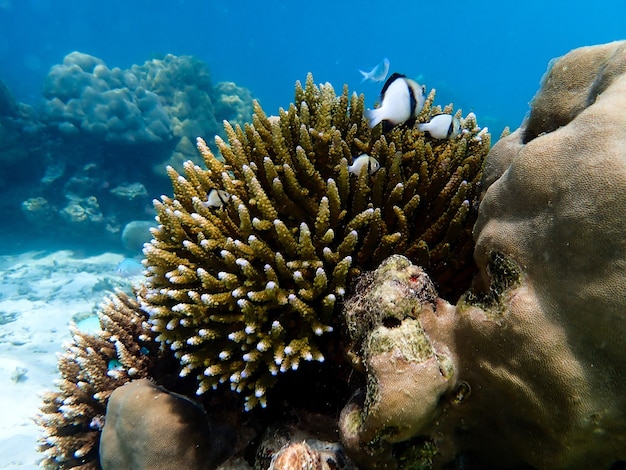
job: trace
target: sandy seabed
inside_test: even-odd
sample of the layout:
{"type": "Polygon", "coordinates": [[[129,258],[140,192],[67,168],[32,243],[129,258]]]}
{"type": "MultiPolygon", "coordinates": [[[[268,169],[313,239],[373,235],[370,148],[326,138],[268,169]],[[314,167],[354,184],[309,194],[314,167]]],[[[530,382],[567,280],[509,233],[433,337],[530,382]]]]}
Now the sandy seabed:
{"type": "Polygon", "coordinates": [[[83,256],[70,250],[53,252],[31,251],[15,255],[0,256],[0,417],[0,469],[36,469],[41,456],[37,451],[37,440],[42,435],[34,420],[41,402],[40,393],[55,388],[55,381],[59,376],[57,369],[58,354],[63,351],[62,344],[70,339],[69,324],[94,315],[101,301],[116,288],[129,289],[132,280],[118,276],[116,266],[124,259],[122,254],[106,253],[95,256],[83,256]]]}

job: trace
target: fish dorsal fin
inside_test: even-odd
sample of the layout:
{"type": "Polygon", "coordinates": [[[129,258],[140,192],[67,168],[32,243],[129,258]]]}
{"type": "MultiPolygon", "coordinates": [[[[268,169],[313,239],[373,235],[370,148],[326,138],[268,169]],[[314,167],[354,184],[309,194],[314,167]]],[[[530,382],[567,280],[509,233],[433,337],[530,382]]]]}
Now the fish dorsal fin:
{"type": "Polygon", "coordinates": [[[391,75],[384,84],[380,94],[381,98],[381,100],[383,99],[386,92],[390,85],[396,80],[400,78],[404,78],[407,76],[396,72],[391,75]]]}

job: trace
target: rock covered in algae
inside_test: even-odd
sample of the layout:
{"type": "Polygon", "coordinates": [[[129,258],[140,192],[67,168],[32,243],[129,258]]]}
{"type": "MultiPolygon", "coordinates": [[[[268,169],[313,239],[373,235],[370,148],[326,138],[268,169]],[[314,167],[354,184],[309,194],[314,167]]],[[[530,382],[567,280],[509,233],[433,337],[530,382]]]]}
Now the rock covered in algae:
{"type": "Polygon", "coordinates": [[[350,456],[363,468],[395,468],[398,463],[398,452],[393,450],[392,445],[425,433],[441,414],[445,396],[450,394],[456,386],[455,365],[446,348],[432,342],[421,323],[423,316],[449,308],[449,304],[439,299],[430,279],[423,270],[401,255],[393,255],[382,263],[375,271],[360,276],[353,296],[345,302],[343,314],[349,333],[348,353],[357,369],[363,372],[367,379],[363,389],[357,391],[341,412],[339,423],[341,438],[350,456]]]}
{"type": "MultiPolygon", "coordinates": [[[[363,115],[364,97],[349,94],[346,87],[338,97],[330,84],[316,86],[310,74],[304,87],[296,85],[295,104],[269,119],[256,102],[252,124],[234,127],[225,121],[228,142],[215,138],[222,157],[216,157],[201,138],[197,145],[208,169],[186,162],[184,175],[168,168],[175,194],[155,202],[159,224],[151,244],[144,249],[149,273],[146,290],[141,296],[142,308],[148,312],[158,341],[167,344],[181,361],[181,376],[196,375],[199,395],[224,383],[245,396],[247,408],[266,404],[266,393],[282,373],[297,369],[303,361],[325,361],[328,339],[335,337],[339,323],[336,308],[355,276],[375,266],[392,253],[402,253],[429,269],[435,282],[448,287],[447,294],[454,296],[467,287],[472,270],[472,228],[483,159],[489,148],[489,134],[477,127],[473,114],[462,120],[463,133],[452,140],[434,141],[415,128],[399,127],[382,136],[380,127],[370,131],[363,115]],[[348,170],[354,158],[365,153],[379,161],[380,169],[371,175],[365,166],[358,175],[348,170]]],[[[432,106],[433,90],[419,118],[422,122],[442,109],[432,106]]]]}

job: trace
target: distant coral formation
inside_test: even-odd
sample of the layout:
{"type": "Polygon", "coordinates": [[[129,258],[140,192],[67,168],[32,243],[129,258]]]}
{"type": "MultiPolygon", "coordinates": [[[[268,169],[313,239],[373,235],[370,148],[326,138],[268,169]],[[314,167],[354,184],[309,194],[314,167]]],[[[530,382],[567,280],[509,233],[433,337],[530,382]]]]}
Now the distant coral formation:
{"type": "MultiPolygon", "coordinates": [[[[252,98],[249,91],[231,82],[212,83],[207,65],[194,57],[168,55],[126,69],[110,68],[99,58],[79,52],[72,52],[59,64],[52,67],[43,85],[43,100],[37,110],[15,102],[7,88],[0,84],[0,111],[1,161],[12,181],[23,181],[21,192],[8,192],[0,201],[34,232],[46,235],[50,239],[81,239],[87,234],[94,240],[117,244],[125,223],[153,215],[150,195],[167,192],[168,183],[165,167],[169,165],[182,171],[183,162],[191,159],[201,163],[194,145],[196,136],[223,134],[222,120],[242,124],[251,120],[252,98]],[[30,165],[17,164],[28,160],[30,165]]],[[[6,177],[0,173],[0,182],[6,177]]]]}
{"type": "Polygon", "coordinates": [[[55,124],[61,133],[69,136],[83,133],[91,138],[116,143],[133,143],[166,141],[172,138],[170,119],[158,95],[151,90],[154,85],[131,71],[123,71],[118,68],[110,69],[98,58],[78,52],[73,52],[64,57],[63,64],[52,66],[44,85],[43,95],[46,100],[42,107],[42,120],[50,124],[55,124]]]}
{"type": "MultiPolygon", "coordinates": [[[[11,187],[16,184],[22,184],[31,177],[31,172],[23,173],[23,163],[36,153],[41,151],[41,134],[43,126],[36,120],[36,112],[31,106],[17,102],[8,87],[0,79],[0,187],[11,187]]],[[[0,210],[7,203],[0,200],[0,210]]]]}
{"type": "Polygon", "coordinates": [[[207,66],[203,62],[188,56],[179,57],[169,54],[162,59],[153,59],[142,65],[133,65],[130,69],[108,68],[101,59],[79,52],[72,52],[64,58],[63,63],[52,67],[44,84],[44,101],[41,111],[41,119],[49,125],[55,125],[63,136],[81,135],[111,143],[122,144],[151,143],[218,133],[222,119],[230,119],[246,121],[250,118],[251,104],[248,92],[229,83],[219,84],[217,92],[213,87],[207,66]],[[216,104],[219,112],[217,116],[215,112],[216,104]]]}

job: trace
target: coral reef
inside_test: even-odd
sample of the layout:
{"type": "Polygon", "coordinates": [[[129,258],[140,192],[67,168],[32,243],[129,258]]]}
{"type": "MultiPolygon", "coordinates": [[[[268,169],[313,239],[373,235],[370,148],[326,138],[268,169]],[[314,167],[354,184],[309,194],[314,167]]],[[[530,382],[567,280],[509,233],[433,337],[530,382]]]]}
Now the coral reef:
{"type": "MultiPolygon", "coordinates": [[[[399,127],[382,136],[379,128],[371,132],[363,115],[363,97],[349,96],[346,88],[338,97],[328,83],[317,88],[309,74],[305,88],[297,84],[294,104],[269,119],[257,104],[252,124],[243,127],[225,124],[229,142],[216,138],[223,160],[216,158],[201,138],[198,145],[208,169],[186,162],[184,176],[168,168],[174,188],[174,198],[164,196],[155,203],[159,228],[153,232],[154,240],[144,249],[149,273],[147,292],[141,296],[142,308],[148,313],[158,340],[171,348],[182,363],[181,376],[196,375],[199,395],[224,382],[245,396],[247,409],[266,402],[266,392],[274,385],[279,374],[297,369],[303,361],[325,361],[326,334],[340,326],[335,311],[354,277],[396,251],[427,267],[451,296],[467,287],[471,274],[471,229],[475,215],[474,205],[484,157],[489,147],[489,135],[477,128],[473,115],[463,120],[464,133],[454,140],[430,141],[417,129],[399,127]],[[357,175],[348,171],[353,158],[365,152],[380,162],[380,170],[370,175],[365,167],[357,175]],[[211,203],[212,191],[222,191],[223,198],[211,203]]],[[[442,110],[432,107],[432,92],[421,118],[442,110]]]]}
{"type": "Polygon", "coordinates": [[[406,299],[412,289],[410,273],[420,268],[391,260],[363,280],[356,299],[346,303],[345,317],[353,332],[366,339],[350,345],[352,354],[361,360],[367,379],[363,392],[352,399],[342,413],[340,425],[347,452],[365,468],[384,468],[398,464],[395,441],[412,436],[430,436],[438,447],[432,464],[439,468],[463,453],[475,467],[560,469],[605,468],[626,459],[626,418],[623,338],[626,334],[626,202],[624,190],[626,186],[626,114],[626,41],[578,49],[555,61],[543,80],[527,121],[515,132],[499,141],[488,155],[483,181],[485,186],[475,230],[475,258],[480,268],[473,289],[454,306],[439,298],[435,303],[406,299]],[[394,332],[411,328],[414,333],[410,338],[394,332]],[[382,330],[388,343],[374,338],[382,330]],[[380,274],[397,282],[379,281],[380,274]],[[385,268],[396,263],[394,271],[384,273],[385,268]],[[366,318],[367,330],[360,325],[359,319],[366,318]],[[412,375],[407,384],[401,372],[412,375]]]}
{"type": "Polygon", "coordinates": [[[50,70],[43,88],[43,101],[36,110],[15,101],[7,88],[0,83],[0,144],[2,167],[0,178],[6,188],[0,199],[0,210],[24,225],[32,233],[45,236],[47,240],[83,240],[87,229],[92,240],[119,248],[122,228],[131,220],[154,217],[150,195],[166,193],[170,185],[164,168],[169,165],[182,171],[183,161],[202,162],[195,147],[195,136],[223,134],[223,119],[242,124],[251,120],[252,98],[249,91],[231,82],[212,83],[207,65],[193,57],[168,55],[126,69],[110,68],[99,58],[73,51],[50,70]],[[19,192],[10,183],[21,182],[19,192]]]}
{"type": "MultiPolygon", "coordinates": [[[[344,363],[338,306],[359,274],[380,264],[389,254],[400,252],[426,267],[452,300],[468,287],[473,272],[471,228],[475,220],[482,166],[490,144],[489,133],[477,127],[474,115],[459,117],[463,133],[449,140],[432,140],[417,129],[400,126],[383,135],[380,126],[371,130],[363,116],[364,96],[349,95],[346,87],[338,97],[330,84],[316,86],[310,74],[304,87],[296,85],[294,105],[269,118],[256,102],[252,123],[241,126],[224,122],[228,143],[217,136],[218,158],[201,138],[197,143],[207,170],[189,161],[184,164],[184,175],[168,167],[175,194],[155,202],[158,226],[152,230],[154,238],[144,249],[147,277],[133,299],[118,294],[104,306],[101,318],[115,318],[115,322],[102,322],[103,332],[95,337],[75,332],[74,341],[60,361],[62,391],[46,395],[39,420],[45,434],[42,444],[47,466],[96,468],[97,436],[109,395],[131,379],[150,378],[159,388],[136,385],[144,391],[170,397],[198,395],[196,399],[216,423],[230,422],[237,431],[236,450],[226,466],[236,463],[248,446],[264,447],[252,438],[270,425],[294,416],[309,430],[326,422],[326,435],[307,434],[305,447],[290,438],[274,449],[262,469],[288,460],[325,457],[320,467],[352,468],[337,440],[335,412],[348,396],[346,392],[334,394],[333,382],[348,383],[338,372],[344,363]],[[329,403],[307,403],[297,396],[305,410],[295,413],[293,391],[303,383],[294,370],[325,361],[313,379],[329,398],[329,403]],[[355,172],[352,159],[366,152],[380,164],[376,173],[366,166],[355,172]],[[331,420],[317,418],[318,409],[333,415],[331,420]],[[81,414],[73,413],[73,403],[81,404],[81,414]],[[280,375],[284,389],[276,386],[280,375]],[[129,355],[141,364],[129,363],[129,355]],[[124,336],[117,332],[124,325],[124,336]]],[[[115,456],[134,452],[144,441],[164,436],[157,430],[135,435],[135,442],[125,437],[129,427],[117,415],[136,413],[125,388],[110,401],[104,426],[102,463],[115,468],[115,456]]],[[[443,110],[433,104],[433,90],[419,118],[423,121],[443,110]]],[[[74,186],[76,194],[82,191],[81,179],[74,186]]],[[[144,462],[153,461],[155,455],[145,455],[144,462]]],[[[155,409],[155,416],[160,420],[164,413],[155,409]]],[[[192,428],[198,417],[187,420],[192,428]]]]}
{"type": "Polygon", "coordinates": [[[37,421],[43,432],[40,449],[44,456],[41,466],[51,469],[100,469],[98,457],[100,436],[103,425],[108,400],[113,391],[132,379],[148,377],[150,368],[158,353],[158,347],[146,322],[147,316],[139,307],[138,301],[121,292],[103,302],[99,314],[102,331],[94,335],[84,333],[72,326],[72,341],[65,346],[65,353],[59,358],[59,369],[61,376],[57,391],[44,394],[43,401],[37,421]]]}

